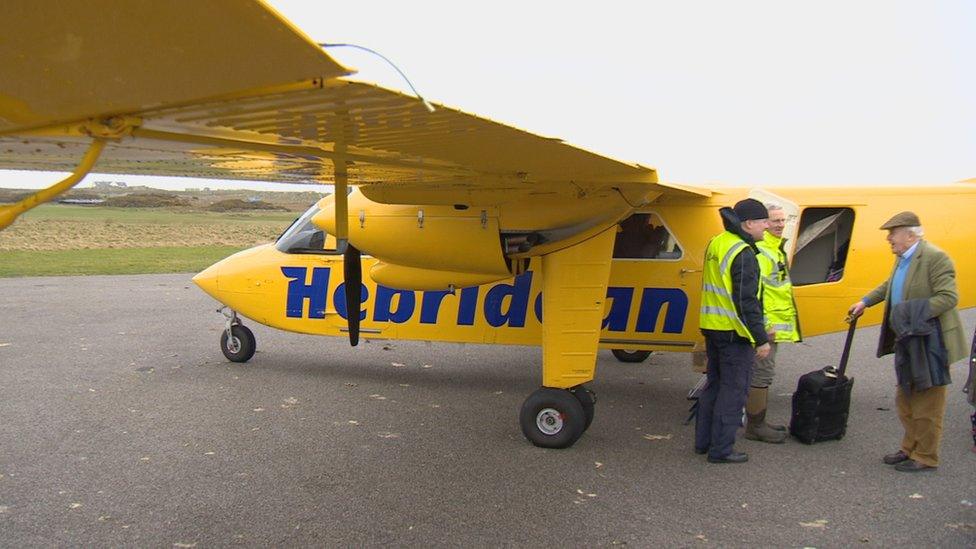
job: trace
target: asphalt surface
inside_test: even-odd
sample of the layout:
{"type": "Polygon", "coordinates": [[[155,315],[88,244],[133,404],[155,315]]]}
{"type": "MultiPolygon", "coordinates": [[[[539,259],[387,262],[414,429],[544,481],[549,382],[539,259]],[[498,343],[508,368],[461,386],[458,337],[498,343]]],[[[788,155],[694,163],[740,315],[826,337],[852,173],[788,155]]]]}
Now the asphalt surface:
{"type": "MultiPolygon", "coordinates": [[[[688,355],[656,354],[644,365],[621,364],[602,352],[593,388],[598,394],[595,420],[587,433],[569,450],[539,450],[520,434],[516,416],[523,399],[540,384],[540,354],[537,348],[373,341],[351,350],[342,340],[287,334],[249,323],[258,339],[258,354],[246,365],[227,363],[217,348],[222,322],[215,303],[189,282],[190,275],[0,279],[0,546],[303,546],[394,545],[501,546],[546,545],[906,547],[976,546],[976,453],[971,453],[970,408],[960,391],[966,376],[965,362],[954,366],[939,470],[930,473],[902,474],[879,462],[882,454],[897,449],[901,431],[894,409],[892,360],[874,358],[877,327],[858,330],[849,372],[856,378],[849,432],[844,440],[807,446],[792,440],[781,446],[741,440],[736,447],[751,454],[747,465],[713,465],[692,452],[692,427],[682,425],[687,412],[686,392],[696,379],[688,355]]],[[[799,374],[837,362],[844,334],[833,334],[783,349],[769,415],[785,421],[792,389],[799,374]]],[[[976,308],[962,313],[970,334],[976,321],[976,308]]]]}

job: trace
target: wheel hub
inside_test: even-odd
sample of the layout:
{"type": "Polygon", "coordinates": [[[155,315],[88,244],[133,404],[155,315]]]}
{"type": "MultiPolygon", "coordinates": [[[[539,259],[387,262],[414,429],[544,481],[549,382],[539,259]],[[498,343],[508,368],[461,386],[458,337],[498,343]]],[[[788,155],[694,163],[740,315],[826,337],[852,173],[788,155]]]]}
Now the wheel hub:
{"type": "Polygon", "coordinates": [[[536,418],[536,425],[540,432],[546,435],[555,435],[561,431],[564,423],[563,416],[559,411],[552,408],[546,408],[539,411],[536,418]]]}
{"type": "Polygon", "coordinates": [[[231,353],[236,353],[240,352],[241,348],[241,340],[237,337],[232,337],[227,340],[227,350],[231,353]]]}

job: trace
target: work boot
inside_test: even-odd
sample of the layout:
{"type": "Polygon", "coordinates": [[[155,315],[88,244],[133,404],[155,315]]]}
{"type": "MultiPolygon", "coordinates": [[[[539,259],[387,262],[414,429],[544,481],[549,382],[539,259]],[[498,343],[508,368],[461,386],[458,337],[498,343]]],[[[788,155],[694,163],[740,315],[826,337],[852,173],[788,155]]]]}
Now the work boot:
{"type": "Polygon", "coordinates": [[[787,432],[777,430],[765,423],[765,410],[757,414],[748,414],[746,427],[744,437],[749,440],[755,440],[770,443],[784,443],[787,437],[787,432]]]}
{"type": "MultiPolygon", "coordinates": [[[[762,387],[750,387],[747,395],[746,408],[746,413],[747,417],[754,415],[756,416],[761,415],[765,417],[767,406],[768,388],[762,387]]],[[[785,433],[787,430],[786,426],[777,424],[766,424],[766,428],[785,433]]]]}

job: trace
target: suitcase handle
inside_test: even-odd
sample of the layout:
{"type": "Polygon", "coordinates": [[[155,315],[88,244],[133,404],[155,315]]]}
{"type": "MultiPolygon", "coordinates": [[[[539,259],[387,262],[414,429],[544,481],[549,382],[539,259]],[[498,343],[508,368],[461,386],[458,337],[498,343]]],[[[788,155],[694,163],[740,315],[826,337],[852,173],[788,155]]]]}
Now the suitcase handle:
{"type": "Polygon", "coordinates": [[[838,377],[844,376],[847,366],[858,318],[859,317],[848,317],[849,327],[846,338],[844,348],[842,354],[840,364],[837,373],[838,377]]]}

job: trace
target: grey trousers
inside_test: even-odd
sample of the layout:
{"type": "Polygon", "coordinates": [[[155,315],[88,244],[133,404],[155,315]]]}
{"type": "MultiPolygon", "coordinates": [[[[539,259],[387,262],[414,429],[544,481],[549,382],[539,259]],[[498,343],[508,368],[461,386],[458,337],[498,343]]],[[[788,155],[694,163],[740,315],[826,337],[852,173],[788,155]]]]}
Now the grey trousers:
{"type": "Polygon", "coordinates": [[[762,388],[768,388],[772,383],[774,376],[775,363],[778,347],[778,343],[774,342],[770,342],[770,351],[767,357],[763,359],[756,359],[753,366],[753,371],[751,387],[762,388]]]}

